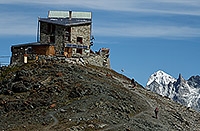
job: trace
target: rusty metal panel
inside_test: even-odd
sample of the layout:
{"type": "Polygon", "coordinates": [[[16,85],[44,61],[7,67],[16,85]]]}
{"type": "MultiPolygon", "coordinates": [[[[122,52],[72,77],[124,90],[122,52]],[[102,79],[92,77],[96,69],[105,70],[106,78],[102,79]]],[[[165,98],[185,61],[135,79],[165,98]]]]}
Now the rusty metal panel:
{"type": "Polygon", "coordinates": [[[49,11],[48,16],[50,18],[65,18],[69,17],[69,11],[49,11]]]}

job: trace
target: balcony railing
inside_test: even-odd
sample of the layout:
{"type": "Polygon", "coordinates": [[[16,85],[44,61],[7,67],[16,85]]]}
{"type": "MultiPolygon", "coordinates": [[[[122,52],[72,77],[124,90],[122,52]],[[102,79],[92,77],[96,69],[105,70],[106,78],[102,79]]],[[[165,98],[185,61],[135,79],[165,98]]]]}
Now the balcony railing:
{"type": "Polygon", "coordinates": [[[89,46],[74,44],[76,43],[65,43],[65,47],[79,48],[87,49],[88,47],[89,46]]]}

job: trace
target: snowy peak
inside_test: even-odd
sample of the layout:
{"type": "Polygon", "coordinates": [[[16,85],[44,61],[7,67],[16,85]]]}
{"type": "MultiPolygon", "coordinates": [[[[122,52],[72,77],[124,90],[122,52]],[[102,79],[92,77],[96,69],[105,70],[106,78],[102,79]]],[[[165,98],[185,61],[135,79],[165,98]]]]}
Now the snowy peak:
{"type": "Polygon", "coordinates": [[[177,80],[176,79],[164,72],[160,70],[151,75],[147,83],[147,86],[151,84],[151,83],[155,81],[156,82],[163,85],[168,85],[170,82],[173,83],[177,80]]]}
{"type": "Polygon", "coordinates": [[[185,80],[180,73],[179,76],[177,80],[171,76],[166,73],[162,71],[158,71],[153,74],[150,77],[147,83],[146,88],[147,89],[155,92],[163,96],[166,96],[177,102],[178,102],[188,107],[190,107],[197,110],[198,111],[200,111],[200,77],[198,76],[192,76],[189,80],[185,80]]]}

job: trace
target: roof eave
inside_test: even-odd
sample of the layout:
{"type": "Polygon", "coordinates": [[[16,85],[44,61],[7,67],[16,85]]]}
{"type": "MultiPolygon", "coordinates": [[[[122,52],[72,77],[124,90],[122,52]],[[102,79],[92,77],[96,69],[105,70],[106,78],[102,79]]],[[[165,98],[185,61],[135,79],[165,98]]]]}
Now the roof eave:
{"type": "Polygon", "coordinates": [[[78,25],[91,24],[93,22],[85,22],[84,23],[80,23],[68,24],[63,25],[65,26],[69,26],[78,25]]]}
{"type": "Polygon", "coordinates": [[[58,25],[67,26],[79,25],[90,24],[93,22],[91,21],[87,22],[83,22],[70,24],[64,24],[53,22],[43,20],[39,20],[39,22],[44,22],[58,25]]]}
{"type": "Polygon", "coordinates": [[[31,43],[23,44],[13,45],[10,47],[23,47],[30,46],[34,46],[47,45],[53,45],[51,43],[41,44],[43,43],[36,42],[35,43],[31,43]]]}

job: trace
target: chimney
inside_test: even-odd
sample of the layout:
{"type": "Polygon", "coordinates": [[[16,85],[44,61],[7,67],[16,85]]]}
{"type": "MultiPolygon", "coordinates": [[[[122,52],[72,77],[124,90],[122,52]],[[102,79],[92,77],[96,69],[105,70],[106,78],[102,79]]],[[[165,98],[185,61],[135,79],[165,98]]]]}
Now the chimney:
{"type": "Polygon", "coordinates": [[[72,11],[69,11],[69,20],[71,20],[72,16],[72,11]]]}

